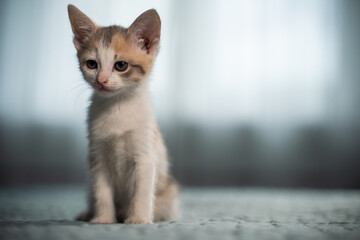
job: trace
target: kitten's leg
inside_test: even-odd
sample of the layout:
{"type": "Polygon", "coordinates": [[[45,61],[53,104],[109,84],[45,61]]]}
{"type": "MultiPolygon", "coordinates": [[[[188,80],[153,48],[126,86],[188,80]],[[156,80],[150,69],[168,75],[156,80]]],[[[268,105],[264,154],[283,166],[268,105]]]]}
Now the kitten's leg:
{"type": "Polygon", "coordinates": [[[153,222],[153,215],[154,187],[154,178],[155,174],[154,163],[150,161],[142,161],[137,164],[134,174],[135,181],[134,186],[135,187],[134,192],[133,199],[132,199],[129,213],[128,217],[125,221],[126,224],[149,224],[153,222]]]}
{"type": "Polygon", "coordinates": [[[172,179],[170,178],[165,188],[160,190],[157,194],[156,198],[155,199],[155,207],[154,220],[155,222],[162,221],[168,221],[175,220],[178,216],[178,210],[179,206],[178,197],[178,186],[176,182],[172,179]]]}
{"type": "Polygon", "coordinates": [[[113,190],[108,178],[105,173],[103,169],[99,168],[92,171],[93,179],[92,188],[93,199],[94,217],[89,222],[96,223],[116,223],[115,208],[113,198],[113,190]]]}
{"type": "Polygon", "coordinates": [[[137,148],[138,152],[134,154],[137,156],[134,160],[135,162],[134,177],[132,185],[133,199],[132,199],[128,217],[125,221],[126,224],[148,224],[153,222],[154,210],[153,211],[154,193],[155,189],[154,185],[155,181],[155,164],[153,152],[149,148],[145,149],[149,142],[142,142],[141,140],[146,140],[146,138],[142,138],[139,142],[139,138],[133,142],[137,144],[137,148]],[[142,149],[141,154],[139,149],[142,149]]]}

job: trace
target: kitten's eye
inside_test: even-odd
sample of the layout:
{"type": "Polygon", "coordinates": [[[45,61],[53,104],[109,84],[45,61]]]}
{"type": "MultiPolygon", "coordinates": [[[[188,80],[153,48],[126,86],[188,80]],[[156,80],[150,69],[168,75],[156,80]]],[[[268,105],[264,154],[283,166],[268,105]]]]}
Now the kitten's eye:
{"type": "Polygon", "coordinates": [[[97,67],[97,62],[93,60],[87,60],[86,62],[86,66],[90,69],[96,69],[97,67]]]}
{"type": "Polygon", "coordinates": [[[116,62],[114,66],[114,68],[118,71],[122,72],[126,70],[127,70],[128,66],[128,63],[123,61],[118,61],[120,62],[116,62]]]}

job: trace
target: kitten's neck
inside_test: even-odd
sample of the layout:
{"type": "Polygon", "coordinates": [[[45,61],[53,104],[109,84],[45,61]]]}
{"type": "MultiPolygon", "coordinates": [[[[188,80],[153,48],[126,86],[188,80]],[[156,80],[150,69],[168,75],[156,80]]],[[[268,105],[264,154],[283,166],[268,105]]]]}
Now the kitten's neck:
{"type": "Polygon", "coordinates": [[[92,97],[90,106],[89,107],[88,118],[88,122],[90,125],[100,117],[108,116],[112,118],[119,116],[123,117],[135,113],[136,117],[134,118],[145,118],[149,120],[154,118],[153,108],[150,94],[147,87],[145,86],[136,89],[131,96],[129,95],[124,95],[120,94],[112,97],[103,97],[98,94],[94,93],[92,97]]]}

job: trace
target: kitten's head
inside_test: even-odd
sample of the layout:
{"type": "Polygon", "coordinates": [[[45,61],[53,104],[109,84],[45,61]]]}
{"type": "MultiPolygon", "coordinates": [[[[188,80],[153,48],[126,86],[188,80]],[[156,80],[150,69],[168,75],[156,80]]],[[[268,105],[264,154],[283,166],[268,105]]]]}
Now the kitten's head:
{"type": "Polygon", "coordinates": [[[161,22],[158,13],[153,9],[147,11],[140,15],[132,24],[129,28],[125,28],[118,26],[101,27],[95,23],[75,6],[69,4],[68,11],[74,37],[73,41],[76,48],[81,70],[86,81],[94,88],[96,93],[102,96],[109,97],[130,92],[132,92],[145,82],[152,69],[158,49],[160,36],[161,22]]]}

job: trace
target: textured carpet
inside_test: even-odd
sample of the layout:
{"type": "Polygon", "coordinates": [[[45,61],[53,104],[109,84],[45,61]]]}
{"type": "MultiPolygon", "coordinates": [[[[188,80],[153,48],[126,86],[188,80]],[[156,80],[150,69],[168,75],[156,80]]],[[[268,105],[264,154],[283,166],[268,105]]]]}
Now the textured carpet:
{"type": "Polygon", "coordinates": [[[84,209],[86,196],[85,188],[79,187],[38,187],[40,188],[14,189],[0,189],[0,239],[49,239],[53,240],[62,239],[184,239],[310,239],[360,239],[360,191],[338,190],[334,191],[324,190],[320,191],[310,190],[278,190],[256,189],[182,189],[182,216],[178,221],[157,223],[150,225],[92,224],[74,221],[74,216],[84,209]]]}

